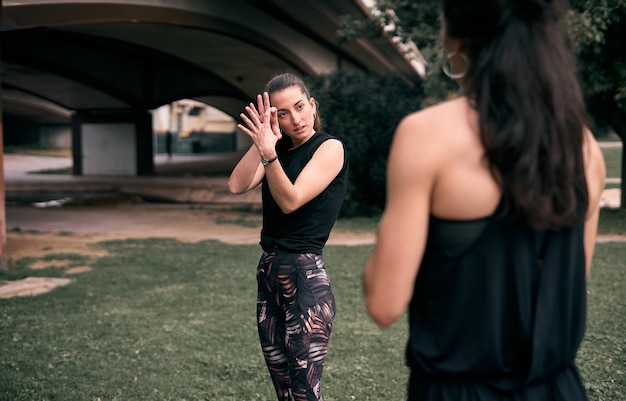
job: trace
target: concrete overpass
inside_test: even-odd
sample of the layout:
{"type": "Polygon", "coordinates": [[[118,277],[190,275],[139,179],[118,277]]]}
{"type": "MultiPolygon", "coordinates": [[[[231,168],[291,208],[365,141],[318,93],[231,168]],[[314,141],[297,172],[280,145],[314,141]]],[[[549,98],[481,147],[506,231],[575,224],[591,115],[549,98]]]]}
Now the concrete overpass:
{"type": "MultiPolygon", "coordinates": [[[[4,116],[14,116],[38,124],[71,123],[74,175],[97,174],[102,171],[125,175],[149,175],[154,172],[152,127],[150,111],[162,105],[184,98],[200,101],[215,107],[236,118],[272,75],[285,71],[293,71],[304,76],[329,72],[338,69],[353,71],[400,72],[408,81],[418,82],[421,78],[414,62],[409,61],[389,38],[361,39],[339,45],[336,34],[343,16],[367,18],[367,8],[358,0],[57,0],[0,0],[2,7],[0,35],[2,93],[0,107],[4,116]]],[[[4,213],[2,209],[0,231],[5,239],[4,213]]],[[[4,239],[0,251],[4,256],[4,239]]]]}
{"type": "Polygon", "coordinates": [[[5,113],[22,115],[41,121],[61,121],[69,118],[73,125],[74,173],[84,175],[88,163],[110,147],[110,152],[134,146],[132,153],[122,155],[125,159],[134,158],[135,174],[144,175],[153,173],[150,110],[182,98],[194,99],[208,104],[236,117],[273,74],[289,70],[305,75],[325,73],[337,69],[356,71],[398,71],[411,81],[419,81],[420,76],[415,68],[388,38],[358,40],[339,45],[336,33],[343,15],[366,18],[366,8],[357,0],[302,1],[280,0],[112,0],[107,1],[73,0],[3,0],[1,36],[3,109],[5,113]],[[106,143],[97,138],[107,137],[106,143]]]}

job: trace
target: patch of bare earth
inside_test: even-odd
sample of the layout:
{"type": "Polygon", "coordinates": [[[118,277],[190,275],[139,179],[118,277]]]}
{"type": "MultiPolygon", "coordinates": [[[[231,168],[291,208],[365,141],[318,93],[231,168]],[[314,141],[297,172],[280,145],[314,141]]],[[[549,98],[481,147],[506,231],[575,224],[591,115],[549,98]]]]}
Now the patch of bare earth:
{"type": "MultiPolygon", "coordinates": [[[[259,213],[205,208],[192,208],[188,205],[174,204],[120,204],[114,205],[40,209],[29,207],[7,207],[7,257],[15,260],[25,257],[32,257],[38,259],[31,264],[32,269],[45,269],[51,266],[59,267],[68,266],[65,272],[68,276],[90,270],[90,266],[69,267],[69,262],[60,258],[45,260],[48,255],[80,254],[95,258],[107,256],[107,252],[95,244],[102,241],[133,238],[171,238],[186,242],[196,242],[206,240],[216,240],[233,244],[258,244],[261,218],[259,213]]],[[[35,295],[69,283],[71,278],[58,279],[30,277],[22,281],[0,283],[0,297],[35,295]]],[[[375,239],[375,232],[356,232],[333,230],[328,241],[328,245],[353,245],[372,244],[375,239]]],[[[598,237],[598,242],[625,241],[625,236],[611,235],[598,237]]]]}
{"type": "MultiPolygon", "coordinates": [[[[41,258],[50,254],[73,253],[84,254],[88,256],[100,257],[108,255],[106,251],[95,246],[94,244],[99,241],[104,239],[103,236],[89,236],[61,235],[57,233],[32,233],[10,232],[7,235],[7,253],[11,259],[19,259],[25,257],[41,258]]],[[[46,264],[47,262],[38,262],[37,267],[33,266],[33,268],[42,268],[41,263],[46,264]]]]}
{"type": "MultiPolygon", "coordinates": [[[[69,276],[92,270],[90,266],[78,266],[70,267],[71,261],[63,258],[41,259],[49,254],[83,254],[90,257],[100,257],[108,255],[106,251],[98,248],[93,244],[98,241],[94,238],[69,236],[52,233],[17,233],[13,232],[7,234],[7,253],[11,258],[18,259],[25,257],[38,258],[29,267],[34,270],[44,270],[51,267],[65,268],[65,274],[69,276]]],[[[33,296],[48,292],[57,287],[71,283],[71,278],[35,277],[27,277],[20,280],[0,282],[0,298],[7,298],[19,296],[33,296]]]]}
{"type": "MultiPolygon", "coordinates": [[[[187,205],[173,204],[122,204],[113,205],[41,209],[16,206],[7,208],[7,257],[14,260],[26,257],[32,257],[38,259],[29,266],[33,269],[45,269],[52,266],[61,267],[69,265],[69,261],[59,258],[44,260],[48,255],[80,254],[95,258],[107,256],[107,252],[95,244],[103,241],[134,238],[171,238],[186,242],[196,242],[206,240],[216,240],[233,244],[258,244],[261,218],[259,213],[197,208],[191,208],[187,205]]],[[[37,295],[51,290],[60,285],[68,285],[70,278],[59,279],[35,277],[29,277],[24,280],[0,283],[0,298],[19,296],[37,295]]],[[[356,233],[344,231],[332,231],[328,244],[358,245],[372,243],[374,239],[374,233],[356,233]]],[[[67,276],[90,270],[91,266],[80,266],[66,269],[67,276]]]]}

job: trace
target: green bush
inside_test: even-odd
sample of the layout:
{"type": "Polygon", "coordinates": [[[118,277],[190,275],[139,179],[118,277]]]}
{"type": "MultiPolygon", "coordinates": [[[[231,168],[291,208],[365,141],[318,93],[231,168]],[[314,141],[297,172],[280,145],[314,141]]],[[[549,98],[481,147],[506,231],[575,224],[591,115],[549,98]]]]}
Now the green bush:
{"type": "Polygon", "coordinates": [[[420,109],[424,96],[422,86],[412,86],[396,74],[362,74],[343,71],[337,71],[332,73],[308,78],[307,83],[318,103],[323,130],[343,140],[349,153],[350,178],[349,191],[341,212],[342,217],[371,216],[379,214],[385,206],[385,178],[387,157],[395,128],[401,119],[409,113],[420,109]]]}

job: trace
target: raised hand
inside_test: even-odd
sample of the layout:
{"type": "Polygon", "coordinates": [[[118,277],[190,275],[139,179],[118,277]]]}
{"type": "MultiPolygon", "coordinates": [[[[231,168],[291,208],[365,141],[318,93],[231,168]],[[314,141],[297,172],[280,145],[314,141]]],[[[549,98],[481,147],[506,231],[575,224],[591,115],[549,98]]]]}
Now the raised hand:
{"type": "Polygon", "coordinates": [[[239,128],[250,137],[262,156],[271,156],[275,154],[275,147],[277,142],[282,136],[277,118],[277,108],[271,107],[268,93],[264,91],[263,95],[257,95],[257,107],[252,103],[245,107],[245,113],[239,114],[244,124],[238,124],[239,128]]]}

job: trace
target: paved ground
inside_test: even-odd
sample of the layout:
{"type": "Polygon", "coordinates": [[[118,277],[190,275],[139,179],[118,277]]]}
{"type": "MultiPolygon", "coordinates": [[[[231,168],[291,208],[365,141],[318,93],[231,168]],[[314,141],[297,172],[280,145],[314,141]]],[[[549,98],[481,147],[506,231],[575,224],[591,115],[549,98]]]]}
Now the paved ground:
{"type": "Polygon", "coordinates": [[[237,152],[211,155],[176,155],[171,158],[161,154],[155,157],[155,174],[150,176],[109,176],[105,175],[75,176],[69,173],[55,174],[35,174],[31,172],[54,171],[69,172],[72,165],[71,157],[48,157],[8,154],[4,156],[5,181],[7,200],[26,201],[60,199],[87,194],[117,193],[122,194],[133,194],[160,201],[226,204],[240,203],[247,204],[260,204],[260,191],[255,191],[239,196],[230,195],[226,187],[227,177],[240,156],[237,152]]]}

